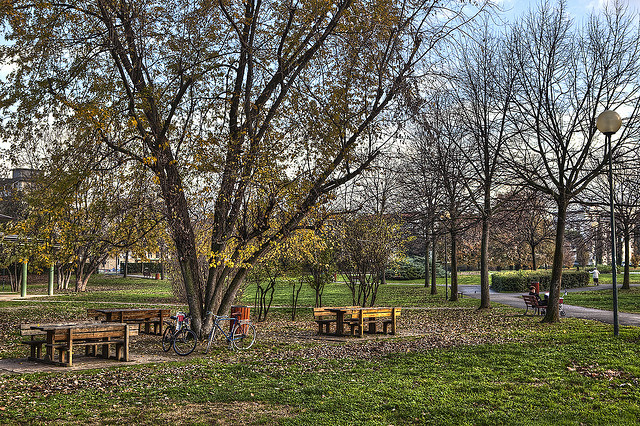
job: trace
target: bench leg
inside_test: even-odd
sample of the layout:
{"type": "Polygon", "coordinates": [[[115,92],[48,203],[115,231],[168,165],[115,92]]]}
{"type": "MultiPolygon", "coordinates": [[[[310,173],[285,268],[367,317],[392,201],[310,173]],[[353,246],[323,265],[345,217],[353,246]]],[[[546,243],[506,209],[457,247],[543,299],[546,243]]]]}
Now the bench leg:
{"type": "Polygon", "coordinates": [[[85,346],[85,355],[90,356],[97,356],[97,345],[89,345],[85,346]]]}
{"type": "Polygon", "coordinates": [[[350,328],[350,335],[352,335],[352,337],[355,333],[355,329],[357,326],[357,324],[353,323],[351,323],[349,324],[350,328]]]}
{"type": "Polygon", "coordinates": [[[123,352],[123,360],[128,362],[130,360],[129,347],[130,341],[129,334],[129,330],[128,326],[126,326],[125,331],[123,352]]]}
{"type": "Polygon", "coordinates": [[[101,354],[102,358],[108,359],[110,351],[109,344],[107,343],[101,345],[102,349],[100,350],[102,351],[101,354]]]}
{"type": "Polygon", "coordinates": [[[39,359],[41,358],[42,350],[42,343],[38,344],[34,343],[30,343],[30,358],[33,359],[39,359]]]}
{"type": "Polygon", "coordinates": [[[65,365],[70,367],[72,366],[73,358],[73,330],[69,330],[69,334],[66,348],[62,348],[61,354],[61,361],[66,364],[65,365]],[[66,362],[62,359],[65,354],[66,354],[67,361],[66,362]]]}
{"type": "Polygon", "coordinates": [[[59,362],[64,365],[69,367],[72,366],[73,358],[72,350],[71,346],[66,348],[58,348],[59,356],[59,362]]]}
{"type": "Polygon", "coordinates": [[[116,345],[116,360],[120,360],[118,361],[124,360],[124,344],[118,343],[116,345]]]}
{"type": "Polygon", "coordinates": [[[376,332],[376,322],[371,322],[370,321],[368,329],[369,328],[368,332],[372,334],[375,334],[376,332]]]}

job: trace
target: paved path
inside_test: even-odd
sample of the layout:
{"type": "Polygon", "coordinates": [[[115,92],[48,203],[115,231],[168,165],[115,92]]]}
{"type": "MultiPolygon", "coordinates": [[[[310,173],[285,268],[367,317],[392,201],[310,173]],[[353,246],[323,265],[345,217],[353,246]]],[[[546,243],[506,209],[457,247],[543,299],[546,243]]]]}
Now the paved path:
{"type": "MultiPolygon", "coordinates": [[[[604,323],[613,324],[613,315],[612,311],[588,308],[568,304],[571,299],[570,293],[576,292],[612,289],[612,285],[602,285],[582,288],[566,289],[568,294],[564,299],[564,310],[567,317],[581,318],[600,321],[604,323]]],[[[525,309],[525,305],[520,293],[502,293],[490,291],[490,298],[492,303],[498,303],[508,305],[513,307],[525,309]]],[[[619,325],[640,326],[640,314],[632,314],[619,312],[619,325]]],[[[461,285],[458,287],[464,295],[475,298],[480,298],[480,286],[468,285],[461,285]]]]}

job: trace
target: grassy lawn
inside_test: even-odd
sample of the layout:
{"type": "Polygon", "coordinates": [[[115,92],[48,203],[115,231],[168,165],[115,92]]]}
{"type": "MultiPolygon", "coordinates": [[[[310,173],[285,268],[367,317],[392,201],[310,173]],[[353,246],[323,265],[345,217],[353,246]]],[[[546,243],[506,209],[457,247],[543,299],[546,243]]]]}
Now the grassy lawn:
{"type": "MultiPolygon", "coordinates": [[[[606,310],[613,310],[613,294],[611,289],[608,290],[597,290],[568,294],[565,298],[565,303],[573,305],[606,310]]],[[[633,313],[640,314],[640,287],[632,287],[628,290],[618,289],[618,307],[620,312],[633,313]]]]}
{"type": "MultiPolygon", "coordinates": [[[[445,288],[439,286],[437,295],[430,295],[430,289],[420,285],[402,282],[385,284],[379,286],[376,302],[376,306],[403,306],[407,307],[426,306],[432,307],[457,306],[477,306],[479,302],[469,298],[463,298],[454,304],[445,300],[445,288]]],[[[322,297],[322,306],[343,306],[352,304],[352,299],[350,291],[344,283],[339,282],[326,285],[322,297]]],[[[272,306],[292,306],[291,300],[292,286],[283,281],[277,285],[274,292],[272,306]]],[[[298,306],[311,307],[315,305],[315,293],[309,286],[303,286],[299,295],[298,306]]],[[[254,305],[256,285],[249,285],[239,297],[241,303],[247,305],[254,305]]]]}
{"type": "MultiPolygon", "coordinates": [[[[442,294],[433,298],[418,285],[381,286],[380,303],[424,308],[403,310],[399,336],[376,339],[349,339],[341,343],[317,337],[310,308],[304,308],[296,322],[289,318],[290,310],[273,308],[266,322],[258,324],[258,341],[250,351],[241,352],[219,347],[205,356],[200,346],[189,358],[172,357],[176,362],[111,367],[82,371],[12,375],[0,375],[0,424],[112,424],[134,419],[139,424],[250,424],[485,425],[504,424],[527,425],[637,424],[640,413],[640,328],[622,327],[619,338],[612,337],[611,326],[585,320],[565,319],[554,325],[541,324],[539,316],[523,316],[521,310],[500,307],[478,312],[476,300],[445,302],[442,294]]],[[[147,284],[153,300],[166,298],[161,282],[112,281],[95,285],[103,296],[64,296],[62,301],[33,300],[0,304],[0,358],[24,357],[26,352],[14,327],[21,322],[79,318],[87,307],[107,299],[141,303],[143,293],[134,292],[135,286],[147,284]]],[[[132,343],[132,354],[162,355],[158,337],[138,336],[132,343]]],[[[331,300],[344,304],[344,289],[334,284],[324,294],[331,300]]],[[[287,291],[278,298],[287,305],[287,291]]]]}
{"type": "MultiPolygon", "coordinates": [[[[601,273],[599,277],[599,284],[612,284],[612,273],[603,274],[601,273]]],[[[640,273],[631,273],[629,276],[630,280],[630,284],[640,284],[640,273]]],[[[619,286],[622,285],[623,277],[623,273],[619,272],[616,279],[619,286]]],[[[594,285],[592,281],[590,281],[590,285],[594,285]]]]}

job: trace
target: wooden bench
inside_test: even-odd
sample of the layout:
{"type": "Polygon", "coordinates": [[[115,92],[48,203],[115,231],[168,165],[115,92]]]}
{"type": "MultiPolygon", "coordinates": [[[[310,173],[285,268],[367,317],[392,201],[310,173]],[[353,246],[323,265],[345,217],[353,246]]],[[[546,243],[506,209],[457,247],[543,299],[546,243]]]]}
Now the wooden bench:
{"type": "MultiPolygon", "coordinates": [[[[66,323],[42,323],[38,324],[20,324],[20,335],[22,336],[29,337],[29,339],[21,341],[22,344],[30,345],[30,355],[28,358],[31,360],[38,360],[42,359],[42,348],[46,343],[46,338],[47,332],[42,330],[33,328],[34,327],[62,326],[68,324],[66,323]]],[[[81,324],[84,322],[73,322],[73,324],[81,324]]],[[[93,323],[93,321],[89,322],[83,323],[93,323]]]]}
{"type": "Polygon", "coordinates": [[[351,334],[354,335],[357,328],[358,330],[358,336],[363,338],[364,330],[364,325],[368,324],[369,328],[368,332],[372,334],[376,332],[376,325],[379,320],[383,326],[383,331],[386,335],[389,325],[391,325],[391,334],[396,334],[397,328],[397,319],[401,313],[401,308],[363,308],[354,312],[351,318],[344,321],[351,327],[351,334]]]}
{"type": "Polygon", "coordinates": [[[546,309],[546,305],[543,305],[539,304],[539,301],[537,297],[533,295],[522,295],[523,299],[525,303],[526,307],[525,316],[527,313],[529,308],[532,308],[532,311],[536,313],[536,314],[540,314],[542,309],[546,309]]]}
{"type": "Polygon", "coordinates": [[[327,311],[323,308],[314,308],[314,319],[318,326],[318,334],[322,334],[324,332],[329,335],[330,329],[330,324],[336,323],[335,314],[327,311]]]}
{"type": "Polygon", "coordinates": [[[31,360],[37,360],[42,358],[42,348],[46,341],[46,332],[41,330],[32,329],[31,326],[34,324],[20,324],[20,332],[21,336],[28,336],[30,340],[24,340],[20,343],[30,345],[30,355],[28,358],[31,360]]]}
{"type": "Polygon", "coordinates": [[[21,324],[20,328],[22,336],[30,336],[32,339],[21,342],[30,345],[31,349],[29,360],[44,361],[72,367],[74,347],[85,347],[85,355],[98,356],[97,347],[101,347],[101,356],[108,359],[110,346],[115,346],[115,359],[129,361],[129,337],[137,334],[137,329],[129,330],[129,326],[125,324],[106,324],[91,322],[80,322],[69,324],[56,323],[50,324],[21,324]],[[44,357],[42,351],[43,345],[46,352],[44,357]],[[56,362],[56,353],[58,358],[56,362]]]}

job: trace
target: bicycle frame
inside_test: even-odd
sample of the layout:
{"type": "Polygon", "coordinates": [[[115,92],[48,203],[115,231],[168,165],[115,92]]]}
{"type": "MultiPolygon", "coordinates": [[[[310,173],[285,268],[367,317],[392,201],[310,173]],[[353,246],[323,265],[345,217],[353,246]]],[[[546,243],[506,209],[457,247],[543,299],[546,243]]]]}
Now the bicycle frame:
{"type": "Polygon", "coordinates": [[[231,330],[233,330],[233,328],[237,322],[237,318],[233,317],[220,317],[214,316],[214,326],[210,332],[208,341],[210,342],[215,339],[216,329],[218,329],[225,337],[231,346],[233,340],[231,331],[227,334],[222,328],[219,323],[226,320],[232,321],[231,324],[231,330]]]}

